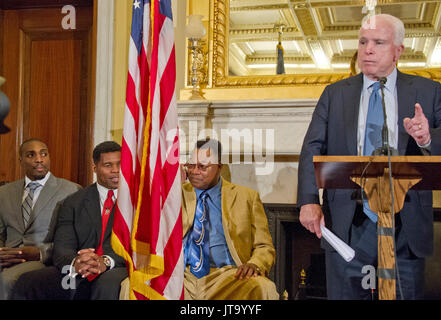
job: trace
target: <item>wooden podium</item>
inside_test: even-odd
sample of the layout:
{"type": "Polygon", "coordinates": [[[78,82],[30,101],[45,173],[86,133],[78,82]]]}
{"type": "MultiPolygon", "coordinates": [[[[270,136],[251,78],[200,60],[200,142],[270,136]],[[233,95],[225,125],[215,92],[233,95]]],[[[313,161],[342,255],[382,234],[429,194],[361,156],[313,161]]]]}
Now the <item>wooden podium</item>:
{"type": "Polygon", "coordinates": [[[392,207],[388,156],[314,156],[313,159],[317,184],[318,188],[329,189],[357,189],[362,187],[365,192],[371,210],[378,214],[377,232],[378,236],[378,288],[380,300],[396,300],[395,255],[393,236],[394,214],[402,210],[407,191],[411,189],[426,190],[441,190],[441,156],[391,156],[392,182],[394,198],[394,202],[392,207]]]}

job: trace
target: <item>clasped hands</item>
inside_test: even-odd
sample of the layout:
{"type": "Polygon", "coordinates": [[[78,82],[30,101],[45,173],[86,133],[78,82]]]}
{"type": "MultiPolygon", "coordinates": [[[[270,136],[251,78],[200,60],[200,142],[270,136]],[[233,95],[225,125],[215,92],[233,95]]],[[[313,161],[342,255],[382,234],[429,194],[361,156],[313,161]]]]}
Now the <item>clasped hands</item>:
{"type": "Polygon", "coordinates": [[[79,274],[84,278],[90,275],[100,274],[106,271],[106,266],[104,263],[103,257],[95,253],[95,249],[91,248],[86,249],[78,250],[78,255],[74,262],[74,266],[75,272],[79,274]]]}
{"type": "Polygon", "coordinates": [[[40,261],[40,248],[33,246],[24,246],[16,248],[2,247],[0,249],[0,267],[5,268],[11,267],[17,264],[22,263],[28,261],[40,261]]]}

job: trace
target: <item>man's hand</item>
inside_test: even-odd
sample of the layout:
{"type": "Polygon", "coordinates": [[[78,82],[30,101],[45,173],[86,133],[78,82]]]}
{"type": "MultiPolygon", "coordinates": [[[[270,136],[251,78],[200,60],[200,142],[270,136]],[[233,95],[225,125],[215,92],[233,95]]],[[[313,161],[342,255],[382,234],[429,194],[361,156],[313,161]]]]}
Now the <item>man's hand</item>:
{"type": "Polygon", "coordinates": [[[95,249],[90,248],[88,249],[83,249],[78,252],[78,256],[75,260],[74,265],[74,270],[84,278],[92,274],[99,274],[107,270],[102,257],[95,253],[95,249]]]}
{"type": "Polygon", "coordinates": [[[410,136],[412,136],[419,146],[423,146],[429,143],[431,139],[428,121],[423,112],[422,108],[419,103],[415,103],[415,113],[414,117],[410,119],[408,117],[403,120],[403,124],[406,131],[410,136]]]}
{"type": "Polygon", "coordinates": [[[25,260],[23,259],[21,251],[17,248],[13,248],[4,247],[0,248],[0,266],[4,268],[10,267],[20,263],[25,262],[25,260]]]}
{"type": "Polygon", "coordinates": [[[238,267],[238,269],[235,275],[236,278],[240,279],[244,279],[244,278],[248,279],[253,276],[254,277],[256,277],[262,274],[258,267],[255,264],[251,263],[247,263],[238,267]]]}
{"type": "Polygon", "coordinates": [[[17,248],[12,248],[4,247],[0,248],[0,267],[10,267],[14,265],[28,261],[40,261],[40,248],[33,246],[25,246],[17,248]]]}
{"type": "Polygon", "coordinates": [[[25,261],[40,261],[40,250],[38,247],[32,246],[23,246],[25,247],[16,248],[18,249],[22,252],[22,256],[25,261]]]}
{"type": "Polygon", "coordinates": [[[318,238],[321,238],[321,230],[320,225],[324,225],[324,216],[322,211],[320,205],[316,204],[306,204],[301,207],[300,214],[300,221],[303,226],[311,232],[317,235],[318,238]]]}

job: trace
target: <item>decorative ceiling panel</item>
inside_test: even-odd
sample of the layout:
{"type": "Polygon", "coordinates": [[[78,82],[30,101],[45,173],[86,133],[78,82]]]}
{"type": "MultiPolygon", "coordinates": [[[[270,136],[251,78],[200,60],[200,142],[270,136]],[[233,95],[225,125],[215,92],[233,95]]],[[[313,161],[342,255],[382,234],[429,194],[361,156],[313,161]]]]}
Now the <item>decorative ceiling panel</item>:
{"type": "Polygon", "coordinates": [[[363,18],[368,12],[387,13],[398,17],[404,22],[406,29],[405,45],[406,49],[399,62],[399,68],[404,69],[441,67],[441,35],[440,30],[441,22],[440,1],[406,0],[336,0],[332,1],[314,0],[230,0],[229,37],[229,44],[230,61],[234,56],[234,63],[229,64],[229,75],[246,75],[275,74],[277,58],[277,46],[280,29],[284,53],[285,69],[287,74],[347,72],[352,58],[357,50],[359,29],[363,18]]]}

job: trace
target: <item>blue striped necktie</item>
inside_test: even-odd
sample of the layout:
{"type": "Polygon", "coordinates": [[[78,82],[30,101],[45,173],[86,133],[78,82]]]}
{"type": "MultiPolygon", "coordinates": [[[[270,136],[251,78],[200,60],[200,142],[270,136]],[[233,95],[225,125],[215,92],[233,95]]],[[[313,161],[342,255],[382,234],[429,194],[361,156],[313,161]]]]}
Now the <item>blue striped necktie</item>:
{"type": "MultiPolygon", "coordinates": [[[[382,146],[382,129],[384,122],[382,103],[381,97],[379,92],[380,86],[380,82],[376,82],[371,85],[372,88],[372,92],[370,96],[367,116],[365,134],[364,146],[363,150],[363,154],[368,156],[372,155],[373,151],[377,148],[382,146]]],[[[371,210],[369,206],[368,200],[363,199],[363,206],[365,214],[374,222],[378,221],[377,220],[377,214],[371,210]]]]}
{"type": "Polygon", "coordinates": [[[189,249],[190,259],[190,265],[191,271],[197,278],[201,278],[209,273],[210,268],[209,251],[209,237],[207,228],[208,220],[208,206],[206,202],[208,195],[205,191],[200,194],[196,209],[192,233],[191,233],[189,249]]]}
{"type": "Polygon", "coordinates": [[[372,86],[372,92],[369,99],[369,103],[366,124],[364,145],[363,154],[368,156],[372,155],[373,151],[377,148],[382,146],[382,128],[384,123],[384,119],[382,105],[382,100],[379,92],[380,86],[380,82],[375,82],[372,86]]]}
{"type": "Polygon", "coordinates": [[[30,217],[32,211],[34,194],[35,192],[41,185],[40,183],[33,181],[28,184],[26,188],[28,189],[28,193],[25,199],[22,204],[22,212],[24,224],[25,228],[28,225],[30,217]]]}

